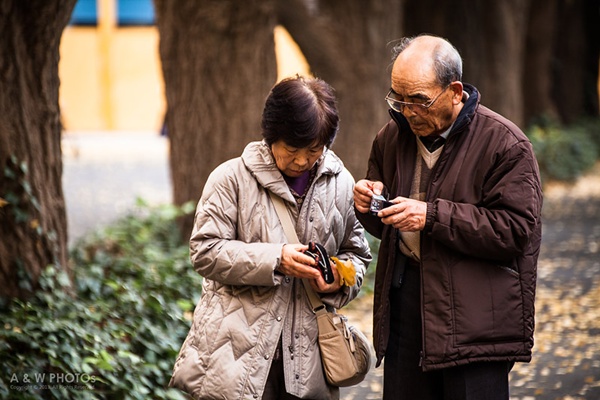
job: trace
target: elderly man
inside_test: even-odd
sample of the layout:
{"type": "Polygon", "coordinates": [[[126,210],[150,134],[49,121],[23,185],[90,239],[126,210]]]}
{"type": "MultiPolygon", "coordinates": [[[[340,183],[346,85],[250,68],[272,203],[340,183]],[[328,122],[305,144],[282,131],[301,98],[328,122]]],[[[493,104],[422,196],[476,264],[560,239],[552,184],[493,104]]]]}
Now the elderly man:
{"type": "Polygon", "coordinates": [[[381,240],[375,283],[374,338],[378,367],[385,356],[384,399],[509,399],[508,374],[515,362],[530,362],[533,343],[536,269],[541,239],[542,193],[537,163],[529,140],[515,124],[480,104],[480,96],[475,87],[462,82],[462,62],[459,52],[447,41],[438,37],[424,35],[401,40],[395,48],[390,90],[386,97],[392,119],[380,130],[373,143],[365,179],[355,183],[354,194],[356,214],[366,230],[381,240]],[[382,194],[390,199],[391,205],[376,200],[371,208],[373,196],[382,194]]]}

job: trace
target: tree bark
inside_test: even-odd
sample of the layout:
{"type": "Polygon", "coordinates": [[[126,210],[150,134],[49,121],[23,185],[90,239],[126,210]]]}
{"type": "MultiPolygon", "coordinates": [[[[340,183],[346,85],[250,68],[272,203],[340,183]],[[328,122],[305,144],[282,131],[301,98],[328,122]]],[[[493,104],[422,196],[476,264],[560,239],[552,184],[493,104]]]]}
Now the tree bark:
{"type": "Polygon", "coordinates": [[[598,116],[598,61],[600,54],[600,14],[597,1],[583,0],[559,0],[558,5],[558,14],[555,23],[558,30],[556,37],[554,71],[554,98],[562,121],[568,123],[574,122],[584,116],[598,116]]]}
{"type": "Polygon", "coordinates": [[[407,3],[405,23],[408,35],[414,35],[424,32],[433,33],[447,38],[459,51],[463,58],[464,81],[475,85],[481,93],[483,103],[523,127],[525,119],[523,112],[522,90],[523,84],[523,69],[525,53],[527,18],[529,14],[530,0],[487,1],[483,0],[462,0],[450,2],[444,2],[437,0],[422,0],[407,3]]]}
{"type": "Polygon", "coordinates": [[[0,297],[25,297],[35,289],[41,270],[51,263],[67,270],[67,230],[65,205],[62,188],[61,128],[58,98],[59,79],[58,75],[59,45],[62,32],[69,19],[76,0],[8,0],[0,2],[0,85],[0,168],[0,297]]]}
{"type": "Polygon", "coordinates": [[[523,86],[523,98],[525,122],[527,126],[540,120],[559,120],[558,105],[552,99],[554,81],[553,72],[555,43],[557,34],[557,24],[549,22],[558,20],[556,1],[540,0],[532,0],[532,3],[527,33],[527,55],[525,59],[523,86]]]}
{"type": "Polygon", "coordinates": [[[438,0],[422,0],[418,2],[408,2],[405,12],[407,34],[412,35],[424,32],[430,32],[446,37],[459,49],[464,60],[464,80],[477,86],[482,95],[482,102],[525,128],[540,117],[554,119],[564,123],[572,122],[583,116],[598,116],[598,62],[600,55],[600,18],[597,0],[527,0],[523,1],[513,0],[504,2],[466,1],[442,2],[438,0]]]}
{"type": "MultiPolygon", "coordinates": [[[[600,8],[597,0],[584,0],[583,13],[584,36],[586,45],[586,51],[583,62],[584,66],[584,74],[583,78],[584,92],[583,91],[584,101],[583,108],[584,112],[584,116],[596,117],[600,116],[599,80],[600,74],[600,8]]],[[[600,131],[595,134],[600,135],[600,131]]]]}
{"type": "Polygon", "coordinates": [[[390,43],[401,36],[402,0],[387,1],[381,0],[364,1],[357,0],[279,0],[277,12],[280,23],[285,27],[301,49],[314,75],[324,79],[336,89],[340,119],[340,129],[333,148],[357,180],[365,175],[367,161],[374,136],[389,119],[384,98],[390,86],[391,60],[390,43]]]}
{"type": "MultiPolygon", "coordinates": [[[[273,31],[275,27],[274,0],[251,0],[243,2],[232,0],[181,1],[155,0],[158,27],[160,35],[160,50],[167,102],[166,126],[170,140],[170,161],[175,203],[179,205],[189,201],[197,201],[210,172],[220,163],[230,158],[238,156],[249,141],[261,139],[260,124],[264,102],[277,77],[273,31]]],[[[189,237],[193,220],[190,216],[183,221],[182,230],[184,237],[189,237]]]]}

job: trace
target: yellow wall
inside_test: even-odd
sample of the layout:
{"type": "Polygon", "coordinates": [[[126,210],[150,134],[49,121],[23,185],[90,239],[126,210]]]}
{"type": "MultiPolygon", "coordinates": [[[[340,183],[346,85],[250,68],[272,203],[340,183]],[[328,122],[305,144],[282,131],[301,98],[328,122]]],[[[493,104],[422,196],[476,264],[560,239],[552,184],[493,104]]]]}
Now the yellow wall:
{"type": "Polygon", "coordinates": [[[300,49],[295,42],[286,29],[280,26],[277,26],[274,31],[275,46],[278,69],[278,81],[285,77],[291,76],[298,74],[306,76],[310,75],[310,68],[300,49]]]}
{"type": "Polygon", "coordinates": [[[63,34],[60,49],[61,56],[59,64],[59,76],[61,81],[59,95],[63,124],[66,129],[101,129],[104,125],[99,111],[100,107],[100,77],[99,73],[97,36],[95,28],[74,28],[68,27],[63,34]]]}
{"type": "MultiPolygon", "coordinates": [[[[156,27],[131,27],[121,28],[115,27],[103,28],[69,26],[63,34],[60,51],[59,75],[61,80],[60,93],[60,103],[63,123],[66,130],[77,131],[95,130],[160,131],[166,106],[164,95],[164,87],[158,49],[159,39],[156,27]]],[[[278,79],[298,73],[308,74],[308,66],[303,56],[285,29],[278,27],[275,31],[275,41],[278,65],[278,79]]]]}
{"type": "Polygon", "coordinates": [[[155,27],[132,27],[115,29],[108,37],[102,37],[99,29],[84,27],[68,27],[63,34],[61,45],[61,59],[59,65],[59,75],[61,80],[60,101],[63,123],[66,130],[160,130],[165,108],[162,75],[158,51],[158,33],[155,27]]]}

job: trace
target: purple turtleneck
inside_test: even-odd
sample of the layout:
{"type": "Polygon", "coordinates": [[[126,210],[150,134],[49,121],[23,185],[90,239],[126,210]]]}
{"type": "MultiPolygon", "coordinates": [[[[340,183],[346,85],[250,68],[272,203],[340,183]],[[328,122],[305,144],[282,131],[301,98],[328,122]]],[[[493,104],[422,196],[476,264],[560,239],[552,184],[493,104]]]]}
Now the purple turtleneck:
{"type": "Polygon", "coordinates": [[[283,174],[284,179],[292,191],[299,196],[304,195],[310,181],[310,170],[304,173],[298,177],[289,177],[283,174]]]}

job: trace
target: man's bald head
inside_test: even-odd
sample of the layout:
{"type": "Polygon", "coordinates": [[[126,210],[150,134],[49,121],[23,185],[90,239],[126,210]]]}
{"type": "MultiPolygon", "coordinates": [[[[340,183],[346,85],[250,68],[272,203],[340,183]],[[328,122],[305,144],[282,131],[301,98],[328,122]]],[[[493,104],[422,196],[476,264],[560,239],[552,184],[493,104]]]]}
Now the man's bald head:
{"type": "Polygon", "coordinates": [[[423,69],[430,68],[434,70],[437,82],[441,86],[445,86],[454,81],[462,81],[462,60],[460,55],[456,48],[446,40],[438,36],[426,35],[402,38],[398,44],[393,49],[393,61],[405,62],[418,65],[423,69]]]}

